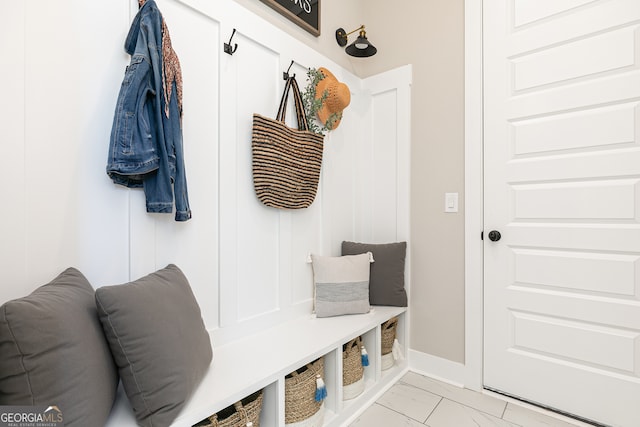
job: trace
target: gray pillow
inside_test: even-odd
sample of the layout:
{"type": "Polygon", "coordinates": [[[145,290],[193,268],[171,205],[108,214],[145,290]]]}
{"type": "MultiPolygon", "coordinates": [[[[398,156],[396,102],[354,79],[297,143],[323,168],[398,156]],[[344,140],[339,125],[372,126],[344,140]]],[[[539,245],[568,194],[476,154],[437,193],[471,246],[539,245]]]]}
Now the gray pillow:
{"type": "Polygon", "coordinates": [[[348,255],[359,254],[369,252],[373,254],[374,262],[371,264],[369,297],[371,305],[382,305],[404,307],[408,304],[406,291],[404,286],[405,282],[405,274],[406,242],[401,242],[382,244],[370,244],[345,241],[342,244],[342,255],[348,255]]]}
{"type": "Polygon", "coordinates": [[[208,369],[212,359],[211,342],[202,319],[200,310],[187,280],[179,268],[173,265],[167,267],[130,283],[98,288],[95,297],[100,319],[121,377],[124,389],[129,399],[139,426],[168,426],[175,419],[208,369]]]}
{"type": "Polygon", "coordinates": [[[369,254],[351,256],[337,257],[327,257],[315,255],[311,255],[312,260],[315,288],[315,309],[317,317],[327,317],[348,314],[357,314],[366,313],[370,310],[369,299],[369,254]]]}
{"type": "Polygon", "coordinates": [[[96,311],[93,288],[78,270],[70,267],[49,283],[38,288],[28,296],[7,302],[0,307],[0,405],[39,406],[57,406],[61,411],[65,426],[81,427],[104,425],[114,401],[118,380],[117,371],[104,336],[96,311]]]}

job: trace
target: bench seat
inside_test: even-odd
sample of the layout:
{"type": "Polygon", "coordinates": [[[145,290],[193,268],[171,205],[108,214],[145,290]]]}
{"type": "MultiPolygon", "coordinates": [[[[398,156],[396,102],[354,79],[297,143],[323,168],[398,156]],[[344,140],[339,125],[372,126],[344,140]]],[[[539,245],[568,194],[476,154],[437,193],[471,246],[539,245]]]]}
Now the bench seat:
{"type": "MultiPolygon", "coordinates": [[[[253,335],[248,336],[218,347],[213,342],[214,356],[211,366],[200,384],[172,425],[178,427],[188,427],[258,390],[274,384],[283,383],[285,375],[315,359],[336,350],[342,351],[342,345],[355,337],[371,331],[390,318],[402,314],[407,308],[376,306],[367,314],[320,318],[307,316],[285,322],[253,335]]],[[[106,427],[124,427],[137,425],[126,395],[120,386],[118,396],[106,427]]],[[[280,406],[285,404],[275,395],[272,399],[265,398],[265,405],[275,402],[279,407],[266,409],[269,413],[275,414],[272,426],[267,421],[263,427],[274,427],[282,422],[284,410],[280,406]]],[[[329,386],[333,381],[328,380],[328,393],[332,392],[329,386]]]]}

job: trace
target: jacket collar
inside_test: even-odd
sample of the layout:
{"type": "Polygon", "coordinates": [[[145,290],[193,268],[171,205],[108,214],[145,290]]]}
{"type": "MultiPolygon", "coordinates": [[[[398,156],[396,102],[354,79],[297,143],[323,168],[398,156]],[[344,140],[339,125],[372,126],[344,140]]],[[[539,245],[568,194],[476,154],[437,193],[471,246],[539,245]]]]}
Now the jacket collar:
{"type": "Polygon", "coordinates": [[[142,17],[149,9],[156,7],[154,0],[147,0],[140,8],[133,21],[130,28],[129,32],[125,41],[125,50],[129,55],[133,55],[135,51],[136,46],[140,29],[142,17]]]}

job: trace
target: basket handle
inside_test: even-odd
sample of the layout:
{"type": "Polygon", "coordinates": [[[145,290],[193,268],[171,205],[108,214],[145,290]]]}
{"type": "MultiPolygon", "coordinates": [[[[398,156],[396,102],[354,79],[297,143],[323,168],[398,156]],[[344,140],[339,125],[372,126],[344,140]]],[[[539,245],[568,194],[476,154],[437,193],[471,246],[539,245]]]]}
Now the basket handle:
{"type": "Polygon", "coordinates": [[[386,330],[390,329],[395,326],[396,326],[398,322],[398,318],[393,318],[386,322],[385,328],[386,330]]]}
{"type": "Polygon", "coordinates": [[[236,411],[244,420],[247,427],[252,426],[254,424],[250,421],[248,412],[247,411],[243,406],[241,401],[237,401],[239,402],[234,403],[234,406],[236,411]]]}
{"type": "MultiPolygon", "coordinates": [[[[295,377],[299,375],[298,370],[295,370],[288,374],[292,376],[290,377],[295,377]]],[[[313,365],[310,363],[305,366],[306,367],[308,371],[309,370],[313,371],[313,365]]],[[[305,372],[304,370],[303,372],[305,372]]]]}
{"type": "Polygon", "coordinates": [[[347,357],[353,349],[359,350],[360,348],[361,343],[361,339],[359,336],[349,341],[346,345],[345,353],[346,353],[347,357]]]}
{"type": "MultiPolygon", "coordinates": [[[[313,363],[308,363],[308,364],[304,366],[310,371],[315,372],[317,371],[313,363]]],[[[296,369],[289,374],[291,377],[295,377],[299,375],[299,374],[296,369]]]]}

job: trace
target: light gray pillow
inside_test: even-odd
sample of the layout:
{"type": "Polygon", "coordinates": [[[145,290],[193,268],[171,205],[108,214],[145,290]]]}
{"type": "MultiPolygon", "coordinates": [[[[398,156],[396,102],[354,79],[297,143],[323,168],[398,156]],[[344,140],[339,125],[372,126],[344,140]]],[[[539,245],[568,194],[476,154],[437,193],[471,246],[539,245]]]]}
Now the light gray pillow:
{"type": "Polygon", "coordinates": [[[372,305],[384,305],[391,306],[406,307],[408,302],[405,287],[405,274],[406,242],[398,242],[383,244],[372,244],[344,241],[342,244],[342,255],[351,255],[369,252],[373,254],[374,261],[371,265],[370,278],[369,298],[372,305]]]}
{"type": "Polygon", "coordinates": [[[212,359],[211,343],[201,316],[201,312],[187,280],[181,270],[173,264],[128,284],[101,287],[96,290],[96,302],[100,319],[121,377],[124,389],[129,399],[139,426],[167,426],[172,423],[207,371],[212,359]]]}
{"type": "Polygon", "coordinates": [[[0,405],[37,406],[57,406],[61,411],[65,426],[70,427],[100,426],[105,424],[114,401],[118,381],[117,370],[112,358],[97,315],[94,299],[94,290],[85,277],[76,269],[70,267],[49,283],[38,288],[28,296],[7,302],[0,307],[0,405]]]}
{"type": "Polygon", "coordinates": [[[360,255],[337,257],[330,257],[311,255],[312,260],[315,288],[315,310],[317,317],[326,317],[342,315],[367,313],[370,309],[369,300],[369,265],[370,257],[368,253],[360,255]]]}

